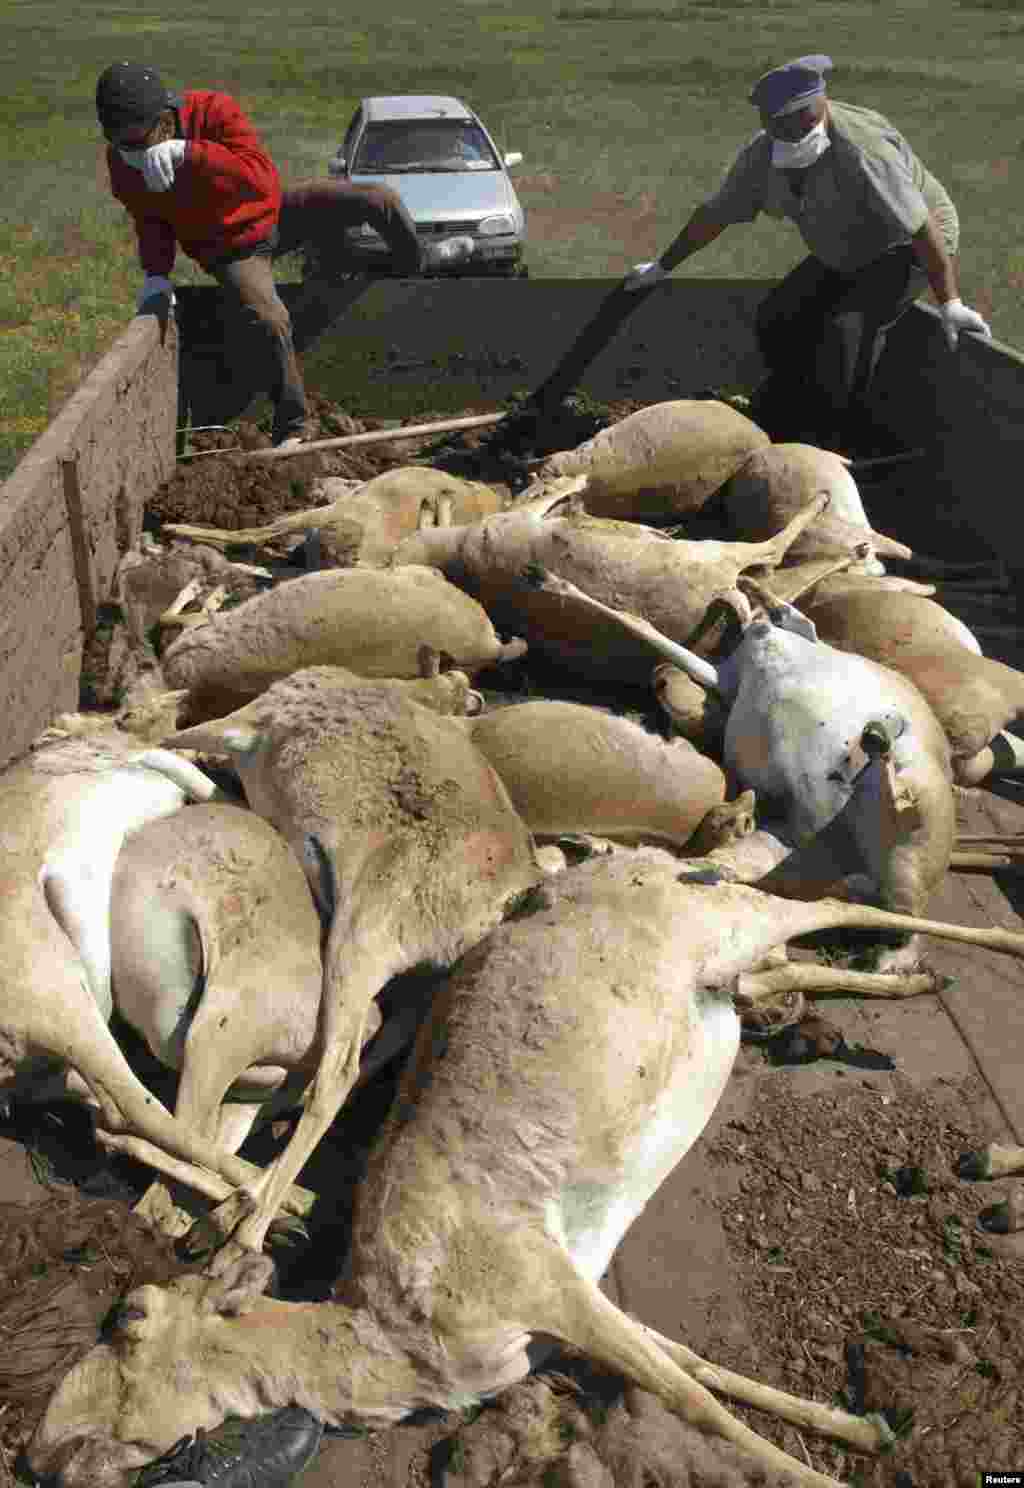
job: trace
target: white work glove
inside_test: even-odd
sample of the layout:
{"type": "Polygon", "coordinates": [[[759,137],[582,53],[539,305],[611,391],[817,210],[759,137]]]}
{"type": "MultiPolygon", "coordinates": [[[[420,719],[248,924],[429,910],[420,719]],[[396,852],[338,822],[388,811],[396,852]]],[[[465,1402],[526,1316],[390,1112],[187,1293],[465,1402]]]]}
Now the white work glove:
{"type": "Polygon", "coordinates": [[[668,277],[667,271],[663,268],[659,261],[652,261],[635,265],[631,271],[625,276],[621,286],[624,290],[633,291],[651,288],[668,277]]]}
{"type": "Polygon", "coordinates": [[[976,311],[964,305],[961,299],[954,298],[941,305],[939,310],[950,351],[957,348],[960,331],[973,332],[991,340],[991,330],[987,323],[976,311]]]}
{"type": "Polygon", "coordinates": [[[168,295],[171,308],[175,305],[176,299],[171,280],[165,276],[147,274],[138,300],[137,311],[141,311],[146,302],[160,295],[168,295]]]}
{"type": "Polygon", "coordinates": [[[166,191],[174,184],[176,168],[185,160],[186,142],[181,139],[171,139],[150,147],[143,152],[142,170],[147,188],[152,191],[166,191]]]}

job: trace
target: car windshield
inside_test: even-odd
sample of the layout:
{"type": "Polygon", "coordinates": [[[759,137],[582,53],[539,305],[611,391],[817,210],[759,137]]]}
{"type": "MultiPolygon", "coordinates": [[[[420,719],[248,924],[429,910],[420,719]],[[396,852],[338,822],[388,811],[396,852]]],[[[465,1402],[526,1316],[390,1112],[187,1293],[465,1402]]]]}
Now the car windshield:
{"type": "Polygon", "coordinates": [[[452,172],[491,170],[501,168],[482,130],[474,123],[456,120],[409,120],[368,124],[361,138],[352,167],[353,172],[369,172],[380,174],[445,171],[452,172]]]}

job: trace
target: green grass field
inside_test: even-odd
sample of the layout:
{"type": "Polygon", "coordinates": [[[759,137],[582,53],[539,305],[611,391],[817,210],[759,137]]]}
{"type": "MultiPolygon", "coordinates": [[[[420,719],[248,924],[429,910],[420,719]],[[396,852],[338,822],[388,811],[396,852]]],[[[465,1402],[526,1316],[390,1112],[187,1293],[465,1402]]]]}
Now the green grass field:
{"type": "MultiPolygon", "coordinates": [[[[449,91],[464,96],[482,113],[506,149],[522,150],[521,192],[528,215],[535,211],[528,258],[533,277],[597,277],[617,274],[664,246],[757,124],[746,98],[752,78],[779,61],[809,51],[827,51],[835,60],[833,96],[877,108],[897,123],[956,200],[962,219],[963,296],[991,319],[998,338],[1024,347],[1024,253],[1018,229],[1022,149],[1019,102],[1024,76],[1023,0],[824,0],[812,11],[797,0],[524,0],[452,0],[444,7],[400,0],[377,15],[367,6],[294,0],[291,4],[183,3],[160,12],[110,3],[70,6],[57,0],[0,0],[0,105],[7,184],[0,198],[0,474],[2,478],[131,316],[140,279],[129,220],[109,195],[93,105],[95,77],[111,61],[128,58],[153,62],[172,86],[222,86],[236,95],[257,123],[286,180],[323,172],[358,97],[375,91],[449,91]]],[[[764,278],[784,273],[802,252],[796,233],[762,221],[730,232],[676,273],[764,278]]],[[[182,255],[174,272],[178,282],[203,281],[202,273],[182,255]]]]}

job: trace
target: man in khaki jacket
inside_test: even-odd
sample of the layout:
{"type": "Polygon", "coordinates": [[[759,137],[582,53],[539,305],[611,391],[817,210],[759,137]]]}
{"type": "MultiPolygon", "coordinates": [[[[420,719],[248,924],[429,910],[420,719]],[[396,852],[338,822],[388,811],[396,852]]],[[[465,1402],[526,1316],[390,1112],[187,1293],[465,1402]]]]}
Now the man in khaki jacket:
{"type": "Polygon", "coordinates": [[[795,223],[810,253],[758,306],[755,334],[770,375],[754,397],[752,416],[778,441],[813,432],[834,437],[865,391],[884,344],[886,331],[929,285],[935,296],[951,350],[963,330],[990,337],[986,321],[960,299],[957,281],[958,215],[948,194],[889,121],[870,109],[825,99],[825,74],[833,67],[830,57],[815,55],[789,62],[760,77],[749,98],[760,111],[762,128],[738,154],[718,191],[701,205],[658,260],[636,266],[624,281],[624,289],[639,290],[656,284],[685,259],[714,240],[729,224],[753,221],[760,212],[795,223]],[[841,366],[831,388],[823,385],[817,369],[828,323],[841,317],[841,366]]]}

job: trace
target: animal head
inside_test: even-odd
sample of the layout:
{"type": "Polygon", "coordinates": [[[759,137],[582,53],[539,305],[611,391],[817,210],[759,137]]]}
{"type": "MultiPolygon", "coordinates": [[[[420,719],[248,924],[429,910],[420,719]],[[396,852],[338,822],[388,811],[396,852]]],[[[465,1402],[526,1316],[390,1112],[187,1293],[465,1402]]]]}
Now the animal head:
{"type": "Polygon", "coordinates": [[[294,1403],[334,1423],[351,1420],[379,1426],[393,1423],[417,1408],[440,1403],[435,1388],[369,1315],[344,1306],[282,1302],[263,1295],[274,1265],[263,1255],[249,1253],[230,1262],[215,1278],[208,1274],[183,1276],[164,1287],[145,1285],[128,1294],[110,1322],[109,1337],[84,1357],[66,1376],[53,1395],[27,1449],[28,1465],[37,1476],[60,1488],[130,1488],[137,1470],[201,1428],[212,1431],[229,1417],[252,1417],[294,1403]]]}
{"type": "Polygon", "coordinates": [[[127,1488],[136,1470],[200,1427],[213,1428],[229,1414],[251,1415],[265,1408],[245,1339],[232,1337],[232,1321],[277,1305],[255,1296],[250,1277],[233,1272],[229,1279],[183,1276],[166,1287],[146,1285],[128,1294],[110,1322],[109,1339],[95,1347],[69,1372],[55,1392],[28,1448],[31,1470],[65,1488],[127,1488]]]}

